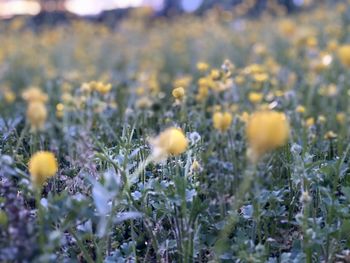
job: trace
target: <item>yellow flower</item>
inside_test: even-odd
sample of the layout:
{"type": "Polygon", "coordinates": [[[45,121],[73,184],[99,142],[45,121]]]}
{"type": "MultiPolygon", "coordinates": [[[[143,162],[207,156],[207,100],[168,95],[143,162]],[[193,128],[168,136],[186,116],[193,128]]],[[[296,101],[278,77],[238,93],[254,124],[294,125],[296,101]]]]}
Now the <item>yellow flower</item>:
{"type": "Polygon", "coordinates": [[[102,82],[99,82],[93,81],[89,83],[88,82],[87,86],[83,84],[82,88],[88,92],[86,93],[88,93],[93,90],[98,92],[104,95],[105,94],[106,94],[111,91],[112,85],[110,84],[106,84],[102,82]]]}
{"type": "Polygon", "coordinates": [[[185,95],[185,91],[183,87],[177,87],[179,88],[175,88],[172,92],[173,97],[176,98],[176,99],[181,101],[184,97],[185,95]]]}
{"type": "Polygon", "coordinates": [[[166,159],[170,155],[175,155],[173,156],[179,155],[186,151],[188,145],[188,141],[181,129],[173,127],[168,128],[162,132],[155,138],[150,140],[150,143],[153,149],[153,156],[154,160],[158,161],[166,159]]]}
{"type": "Polygon", "coordinates": [[[326,117],[323,115],[319,115],[318,120],[318,122],[323,124],[324,123],[326,122],[326,117]]]}
{"type": "Polygon", "coordinates": [[[315,123],[315,119],[312,117],[310,117],[306,119],[306,123],[305,123],[307,127],[310,127],[314,125],[315,123]]]}
{"type": "Polygon", "coordinates": [[[215,112],[213,115],[213,124],[214,128],[222,132],[224,132],[228,130],[232,122],[232,118],[233,120],[231,113],[227,112],[215,112]]]}
{"type": "Polygon", "coordinates": [[[58,169],[58,165],[55,157],[53,153],[45,151],[42,151],[35,153],[31,158],[28,165],[31,178],[32,182],[35,186],[39,188],[44,184],[47,179],[55,175],[58,169]]]}
{"type": "Polygon", "coordinates": [[[263,94],[261,93],[254,92],[250,92],[248,96],[249,101],[254,104],[260,103],[261,102],[263,98],[263,94]]]}
{"type": "Polygon", "coordinates": [[[173,84],[174,88],[180,87],[187,88],[191,84],[192,78],[191,76],[185,76],[178,78],[174,80],[173,84]]]}
{"type": "Polygon", "coordinates": [[[98,83],[100,84],[96,86],[96,91],[97,91],[102,94],[107,94],[109,91],[110,93],[110,91],[112,87],[112,85],[110,84],[98,83]]]}
{"type": "Polygon", "coordinates": [[[279,27],[281,31],[284,35],[289,36],[293,35],[296,31],[296,27],[295,23],[291,20],[287,19],[280,21],[279,27]]]}
{"type": "Polygon", "coordinates": [[[208,95],[209,91],[208,87],[206,86],[199,86],[197,96],[196,94],[196,98],[198,101],[202,101],[206,99],[208,95]]]}
{"type": "Polygon", "coordinates": [[[29,103],[34,102],[39,102],[43,103],[47,101],[48,100],[48,96],[44,93],[38,88],[36,87],[30,87],[30,88],[23,92],[22,97],[25,100],[29,103]]]}
{"type": "Polygon", "coordinates": [[[239,114],[239,118],[242,122],[247,123],[248,121],[250,116],[248,112],[243,112],[240,116],[239,114]]]}
{"type": "Polygon", "coordinates": [[[317,46],[318,45],[318,41],[316,37],[312,36],[311,36],[307,38],[306,43],[306,44],[309,48],[313,48],[317,46]]]}
{"type": "Polygon", "coordinates": [[[243,84],[245,81],[245,80],[244,76],[240,75],[239,75],[234,78],[236,79],[234,79],[236,84],[239,85],[243,84]]]}
{"type": "Polygon", "coordinates": [[[299,104],[296,108],[296,112],[301,113],[302,114],[306,112],[306,110],[304,106],[300,105],[299,104]]]}
{"type": "Polygon", "coordinates": [[[191,172],[198,172],[202,170],[202,168],[200,164],[197,160],[194,160],[191,166],[191,172]]]}
{"type": "Polygon", "coordinates": [[[210,76],[212,80],[217,80],[219,79],[221,74],[219,70],[217,69],[213,69],[212,71],[211,69],[210,76]]]}
{"type": "Polygon", "coordinates": [[[7,88],[4,92],[4,98],[6,102],[6,103],[11,104],[15,101],[16,97],[15,93],[12,91],[8,89],[7,88]]]}
{"type": "Polygon", "coordinates": [[[56,106],[56,116],[59,118],[63,117],[64,109],[64,105],[62,103],[58,103],[56,106]]]}
{"type": "Polygon", "coordinates": [[[340,124],[344,124],[346,121],[346,116],[344,112],[339,112],[338,114],[337,112],[336,119],[340,124]]]}
{"type": "Polygon", "coordinates": [[[267,81],[269,77],[268,74],[264,73],[256,73],[258,74],[254,74],[253,77],[255,81],[261,83],[267,81]]]}
{"type": "Polygon", "coordinates": [[[243,73],[247,75],[254,74],[262,73],[266,70],[264,70],[264,66],[259,64],[252,64],[244,68],[243,73]]]}
{"type": "Polygon", "coordinates": [[[200,72],[204,72],[208,70],[209,69],[209,65],[207,63],[203,62],[198,62],[196,66],[197,68],[200,72]]]}
{"type": "MultiPolygon", "coordinates": [[[[91,92],[92,90],[91,82],[89,83],[83,83],[80,88],[80,91],[85,94],[87,94],[91,92]]],[[[64,95],[66,93],[68,93],[68,91],[64,91],[64,95]]]]}
{"type": "Polygon", "coordinates": [[[145,109],[150,108],[153,104],[153,103],[149,98],[145,96],[146,97],[142,97],[137,100],[135,104],[137,108],[141,109],[145,109]]]}
{"type": "Polygon", "coordinates": [[[325,139],[331,140],[336,139],[338,135],[332,131],[328,131],[324,136],[325,139]]]}
{"type": "Polygon", "coordinates": [[[290,127],[286,115],[282,113],[274,111],[260,111],[251,115],[248,121],[246,128],[246,133],[249,145],[248,156],[254,163],[265,153],[275,149],[284,145],[287,141],[289,137],[290,131],[290,127]]]}
{"type": "Polygon", "coordinates": [[[43,129],[45,122],[47,118],[47,110],[44,104],[45,103],[39,102],[30,102],[27,109],[27,118],[29,121],[31,126],[31,130],[34,131],[40,130],[43,129]]]}
{"type": "Polygon", "coordinates": [[[342,64],[347,67],[350,67],[350,44],[346,45],[344,45],[339,47],[338,50],[338,56],[342,64]]]}

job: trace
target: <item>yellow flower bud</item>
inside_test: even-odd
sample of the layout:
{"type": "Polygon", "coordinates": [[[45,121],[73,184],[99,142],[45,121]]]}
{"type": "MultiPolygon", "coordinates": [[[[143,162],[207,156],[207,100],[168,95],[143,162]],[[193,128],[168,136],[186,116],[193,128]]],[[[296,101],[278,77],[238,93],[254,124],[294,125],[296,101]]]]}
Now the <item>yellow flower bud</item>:
{"type": "Polygon", "coordinates": [[[287,141],[289,137],[290,131],[290,127],[286,115],[282,113],[274,111],[261,111],[255,113],[251,115],[248,121],[246,128],[246,133],[249,145],[248,156],[251,160],[251,161],[256,162],[261,156],[267,152],[275,149],[284,145],[287,141]]]}
{"type": "Polygon", "coordinates": [[[183,87],[177,87],[179,88],[175,88],[172,92],[173,97],[179,100],[182,100],[183,99],[185,95],[185,91],[183,87]]]}
{"type": "Polygon", "coordinates": [[[15,93],[10,90],[5,90],[4,93],[4,98],[6,102],[6,103],[11,104],[15,101],[16,97],[15,93]]]}
{"type": "Polygon", "coordinates": [[[47,179],[55,175],[58,169],[58,165],[55,157],[53,153],[45,151],[41,151],[36,153],[31,157],[31,158],[28,165],[29,170],[31,177],[31,178],[33,185],[39,188],[44,184],[47,179]]]}
{"type": "Polygon", "coordinates": [[[306,119],[306,123],[305,123],[307,127],[310,127],[314,125],[315,123],[315,119],[312,117],[310,117],[306,119]]]}
{"type": "Polygon", "coordinates": [[[248,96],[249,101],[254,104],[260,103],[261,102],[263,98],[263,94],[261,93],[254,92],[250,92],[248,96]]]}
{"type": "Polygon", "coordinates": [[[36,87],[32,87],[23,92],[22,96],[24,100],[25,100],[29,103],[34,102],[39,102],[43,103],[47,101],[49,97],[38,88],[36,87]]]}
{"type": "Polygon", "coordinates": [[[346,121],[346,116],[344,112],[339,112],[338,114],[337,112],[336,119],[340,124],[344,124],[346,121]]]}
{"type": "Polygon", "coordinates": [[[338,56],[342,64],[347,67],[350,67],[350,45],[348,44],[349,45],[344,45],[339,47],[338,50],[338,56]]]}
{"type": "Polygon", "coordinates": [[[47,111],[45,105],[41,102],[30,102],[27,109],[27,119],[29,120],[31,127],[32,131],[35,131],[43,129],[45,122],[47,118],[47,111]]]}
{"type": "Polygon", "coordinates": [[[300,105],[299,104],[296,108],[296,112],[301,113],[301,114],[306,112],[306,110],[304,106],[300,105]]]}
{"type": "Polygon", "coordinates": [[[158,161],[165,159],[170,155],[175,155],[173,156],[179,155],[186,151],[188,145],[188,141],[181,129],[173,127],[171,127],[162,132],[155,138],[150,140],[150,143],[153,149],[153,158],[158,161]]]}
{"type": "Polygon", "coordinates": [[[214,128],[220,131],[220,132],[224,132],[228,130],[232,122],[233,117],[232,117],[231,113],[227,112],[215,112],[212,119],[213,119],[213,124],[214,128]]]}
{"type": "Polygon", "coordinates": [[[197,68],[200,72],[204,72],[208,70],[209,69],[209,65],[207,63],[203,62],[198,62],[196,66],[197,68]]]}
{"type": "Polygon", "coordinates": [[[332,131],[328,131],[324,136],[325,139],[332,140],[337,138],[337,134],[332,131]]]}

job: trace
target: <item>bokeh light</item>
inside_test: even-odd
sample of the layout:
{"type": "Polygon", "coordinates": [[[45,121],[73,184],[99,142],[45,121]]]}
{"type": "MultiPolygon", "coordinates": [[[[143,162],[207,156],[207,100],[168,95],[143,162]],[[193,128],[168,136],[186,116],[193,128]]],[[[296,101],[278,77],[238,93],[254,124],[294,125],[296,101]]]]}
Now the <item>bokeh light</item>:
{"type": "Polygon", "coordinates": [[[21,14],[35,15],[39,13],[41,9],[40,4],[36,1],[11,0],[13,1],[0,1],[0,17],[5,17],[3,18],[11,17],[15,15],[23,15],[21,14]]]}

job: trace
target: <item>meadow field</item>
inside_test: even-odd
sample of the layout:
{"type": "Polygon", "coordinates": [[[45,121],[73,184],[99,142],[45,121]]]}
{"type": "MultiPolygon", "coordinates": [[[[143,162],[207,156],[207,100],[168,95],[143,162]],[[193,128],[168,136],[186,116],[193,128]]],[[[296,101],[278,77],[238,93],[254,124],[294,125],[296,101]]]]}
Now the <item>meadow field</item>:
{"type": "Polygon", "coordinates": [[[154,17],[151,10],[146,8],[135,9],[113,27],[81,20],[73,20],[69,24],[31,26],[23,17],[0,23],[0,262],[222,262],[277,263],[350,262],[350,117],[350,1],[331,1],[289,15],[278,5],[256,17],[241,16],[248,4],[229,11],[213,9],[200,16],[186,14],[171,18],[154,17]]]}

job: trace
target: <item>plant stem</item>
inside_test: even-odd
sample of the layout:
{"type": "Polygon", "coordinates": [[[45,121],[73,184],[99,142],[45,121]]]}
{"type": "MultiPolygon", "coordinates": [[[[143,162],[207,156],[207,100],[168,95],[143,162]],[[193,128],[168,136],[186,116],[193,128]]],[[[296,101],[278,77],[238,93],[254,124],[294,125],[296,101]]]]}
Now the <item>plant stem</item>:
{"type": "Polygon", "coordinates": [[[69,228],[69,233],[73,236],[77,243],[77,244],[81,250],[84,256],[85,260],[89,263],[93,263],[95,262],[92,257],[91,257],[89,253],[82,242],[78,237],[74,230],[71,228],[70,230],[69,228]]]}

